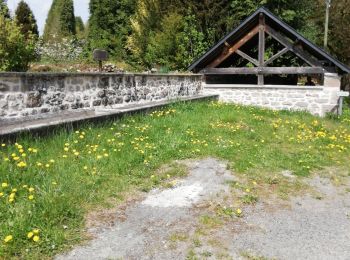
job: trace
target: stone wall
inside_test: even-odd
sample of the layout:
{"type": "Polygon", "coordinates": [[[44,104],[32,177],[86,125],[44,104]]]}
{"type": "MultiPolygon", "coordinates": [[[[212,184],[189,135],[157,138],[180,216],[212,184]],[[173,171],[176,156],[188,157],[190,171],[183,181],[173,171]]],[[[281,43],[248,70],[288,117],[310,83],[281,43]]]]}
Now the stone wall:
{"type": "Polygon", "coordinates": [[[202,75],[183,75],[177,74],[173,75],[141,74],[107,74],[81,73],[77,74],[65,73],[0,73],[0,119],[6,119],[19,118],[34,115],[46,114],[51,112],[56,113],[60,111],[83,109],[105,106],[110,107],[117,107],[129,104],[146,102],[157,100],[175,99],[180,97],[197,95],[201,93],[202,89],[202,75]]]}
{"type": "Polygon", "coordinates": [[[337,107],[339,88],[331,87],[320,87],[286,86],[252,86],[206,85],[204,88],[204,94],[216,94],[220,96],[220,100],[224,102],[230,102],[238,104],[258,106],[279,110],[298,110],[307,111],[315,115],[323,116],[328,112],[334,111],[337,107]]]}

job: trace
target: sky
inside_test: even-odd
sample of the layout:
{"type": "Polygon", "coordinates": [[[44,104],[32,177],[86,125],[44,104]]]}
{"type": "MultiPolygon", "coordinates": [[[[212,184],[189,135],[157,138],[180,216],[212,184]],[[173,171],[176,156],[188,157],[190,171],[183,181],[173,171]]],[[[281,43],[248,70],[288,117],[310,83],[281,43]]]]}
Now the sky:
{"type": "MultiPolygon", "coordinates": [[[[42,34],[44,29],[45,23],[47,16],[49,10],[52,3],[52,0],[24,0],[30,7],[32,10],[37,21],[39,29],[40,34],[42,34]]],[[[89,2],[89,0],[74,0],[75,17],[76,16],[81,16],[84,22],[88,21],[89,12],[88,8],[89,2]]],[[[7,3],[12,13],[14,12],[20,0],[8,0],[7,3]]]]}

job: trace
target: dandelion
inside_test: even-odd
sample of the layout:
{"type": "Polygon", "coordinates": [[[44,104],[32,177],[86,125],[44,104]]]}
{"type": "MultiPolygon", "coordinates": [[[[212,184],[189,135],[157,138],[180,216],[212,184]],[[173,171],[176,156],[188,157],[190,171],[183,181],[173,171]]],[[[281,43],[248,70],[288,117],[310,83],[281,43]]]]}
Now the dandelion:
{"type": "Polygon", "coordinates": [[[33,239],[34,242],[38,242],[40,239],[40,237],[38,236],[34,236],[33,239]]]}
{"type": "Polygon", "coordinates": [[[30,200],[34,200],[34,195],[29,195],[28,198],[30,200]]]}
{"type": "Polygon", "coordinates": [[[239,216],[240,215],[242,214],[242,210],[241,209],[237,209],[236,212],[239,216]]]}
{"type": "Polygon", "coordinates": [[[5,237],[4,242],[7,243],[13,240],[13,236],[11,235],[9,235],[5,237]]]}
{"type": "Polygon", "coordinates": [[[2,192],[0,192],[0,198],[4,196],[4,193],[2,192]]]}
{"type": "Polygon", "coordinates": [[[30,192],[34,192],[36,190],[32,187],[31,187],[27,190],[30,192]]]}
{"type": "Polygon", "coordinates": [[[2,185],[2,188],[4,188],[8,187],[8,184],[6,183],[2,183],[1,187],[2,185]]]}
{"type": "Polygon", "coordinates": [[[24,168],[28,165],[24,162],[22,161],[20,162],[16,165],[20,168],[24,168]]]}
{"type": "Polygon", "coordinates": [[[32,232],[30,232],[27,234],[27,238],[30,239],[34,236],[34,233],[32,232]]]}

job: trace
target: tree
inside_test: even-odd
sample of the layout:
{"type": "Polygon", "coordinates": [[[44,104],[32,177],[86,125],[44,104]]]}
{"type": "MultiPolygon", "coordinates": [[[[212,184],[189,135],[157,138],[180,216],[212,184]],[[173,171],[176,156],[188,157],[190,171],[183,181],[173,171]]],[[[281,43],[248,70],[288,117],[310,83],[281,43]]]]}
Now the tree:
{"type": "Polygon", "coordinates": [[[122,0],[118,1],[102,0],[91,0],[89,6],[90,12],[90,16],[88,24],[88,35],[89,49],[102,48],[108,50],[114,57],[123,57],[125,54],[125,46],[126,38],[130,32],[130,16],[134,13],[135,5],[135,0],[122,0]]]}
{"type": "Polygon", "coordinates": [[[0,16],[1,14],[5,16],[4,17],[9,19],[10,17],[9,8],[8,10],[7,1],[5,0],[0,0],[0,16]]]}
{"type": "Polygon", "coordinates": [[[56,41],[61,38],[73,36],[76,34],[75,21],[73,0],[53,0],[46,22],[43,37],[46,42],[52,40],[56,41]]]}
{"type": "Polygon", "coordinates": [[[28,39],[29,35],[33,35],[37,37],[39,36],[38,28],[36,20],[32,11],[28,5],[27,3],[26,3],[22,0],[18,5],[15,14],[17,24],[21,29],[22,34],[28,39]]]}
{"type": "Polygon", "coordinates": [[[0,71],[23,71],[27,70],[28,66],[31,61],[35,59],[34,48],[35,50],[34,37],[29,33],[27,39],[21,32],[21,28],[17,25],[16,21],[6,18],[4,14],[0,14],[0,71]]]}
{"type": "Polygon", "coordinates": [[[76,33],[77,37],[80,39],[86,38],[85,37],[85,26],[83,21],[81,17],[79,16],[78,15],[75,19],[76,33]]]}

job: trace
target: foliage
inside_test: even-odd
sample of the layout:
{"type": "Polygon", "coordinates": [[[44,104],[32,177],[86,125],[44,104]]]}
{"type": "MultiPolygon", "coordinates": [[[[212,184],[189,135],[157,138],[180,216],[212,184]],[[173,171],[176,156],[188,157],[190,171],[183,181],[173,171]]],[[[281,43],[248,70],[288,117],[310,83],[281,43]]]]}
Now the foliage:
{"type": "MultiPolygon", "coordinates": [[[[254,187],[242,187],[246,194],[255,194],[255,188],[263,186],[277,191],[283,188],[281,178],[281,171],[288,169],[296,176],[307,176],[323,167],[348,167],[348,159],[350,155],[350,113],[339,119],[321,119],[305,113],[280,112],[215,102],[197,102],[195,103],[179,103],[148,115],[135,115],[97,125],[87,125],[73,132],[61,130],[38,138],[31,136],[18,137],[15,143],[0,143],[0,258],[8,259],[12,257],[23,259],[46,259],[82,240],[84,227],[84,216],[89,210],[109,206],[108,202],[122,198],[123,194],[131,189],[148,190],[156,186],[168,177],[157,174],[157,169],[174,160],[212,156],[228,161],[231,169],[237,174],[251,178],[249,185],[254,182],[254,187]],[[37,229],[39,239],[36,243],[30,233],[37,229]],[[12,240],[5,242],[4,238],[12,235],[12,240]]],[[[341,178],[340,171],[334,171],[337,179],[341,178]]],[[[226,210],[224,214],[243,214],[226,210]]]]}
{"type": "Polygon", "coordinates": [[[54,35],[56,41],[63,37],[68,37],[73,36],[76,34],[74,10],[73,0],[54,0],[52,3],[46,22],[43,37],[44,41],[48,41],[53,40],[54,35]]]}
{"type": "Polygon", "coordinates": [[[0,71],[26,71],[30,62],[35,59],[34,51],[34,47],[35,37],[29,33],[26,38],[21,32],[21,28],[17,26],[16,21],[5,17],[4,15],[0,14],[0,71]]]}
{"type": "Polygon", "coordinates": [[[73,0],[62,0],[61,5],[62,5],[59,20],[60,18],[60,25],[61,35],[65,37],[73,35],[77,34],[76,33],[76,27],[75,22],[74,7],[73,0]]]}
{"type": "Polygon", "coordinates": [[[22,0],[18,5],[15,14],[17,25],[21,27],[21,33],[27,37],[28,39],[29,35],[33,35],[37,37],[39,36],[38,28],[36,20],[32,11],[28,5],[27,3],[26,3],[22,0]]]}
{"type": "Polygon", "coordinates": [[[152,67],[157,64],[164,66],[173,70],[176,69],[181,69],[186,70],[193,60],[203,53],[207,48],[204,41],[204,34],[200,32],[193,26],[195,19],[195,15],[189,15],[185,17],[175,13],[172,13],[162,19],[160,30],[152,34],[145,57],[145,61],[148,66],[152,67]]]}
{"type": "Polygon", "coordinates": [[[0,0],[0,14],[4,15],[6,19],[7,18],[10,18],[10,15],[9,10],[7,5],[7,1],[5,0],[0,0]]]}
{"type": "Polygon", "coordinates": [[[75,17],[76,34],[77,38],[81,39],[85,38],[86,34],[85,36],[85,26],[83,21],[81,17],[79,16],[75,17]]]}
{"type": "Polygon", "coordinates": [[[350,65],[350,30],[349,26],[350,22],[350,13],[349,2],[346,0],[339,0],[334,2],[331,6],[330,13],[330,24],[329,47],[331,52],[335,54],[341,60],[349,65],[350,65]]]}
{"type": "Polygon", "coordinates": [[[125,57],[126,52],[125,47],[126,38],[130,31],[130,22],[129,17],[133,14],[135,5],[135,0],[123,0],[119,1],[99,0],[90,0],[90,14],[88,30],[88,38],[87,36],[90,51],[96,48],[100,48],[108,50],[112,56],[119,57],[125,57]]]}
{"type": "Polygon", "coordinates": [[[38,57],[40,57],[41,61],[46,62],[50,62],[54,63],[65,62],[78,61],[82,59],[83,52],[86,41],[85,40],[81,40],[70,38],[63,38],[59,40],[55,41],[55,37],[54,35],[51,42],[45,42],[41,37],[35,47],[35,51],[38,57]]]}

